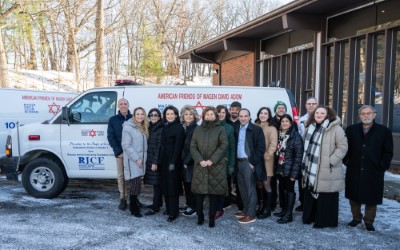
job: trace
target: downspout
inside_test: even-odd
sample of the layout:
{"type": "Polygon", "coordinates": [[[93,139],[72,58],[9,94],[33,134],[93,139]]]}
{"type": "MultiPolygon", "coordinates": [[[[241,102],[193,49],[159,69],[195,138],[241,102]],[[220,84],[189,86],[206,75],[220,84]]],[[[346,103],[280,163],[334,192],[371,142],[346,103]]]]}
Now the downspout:
{"type": "Polygon", "coordinates": [[[195,54],[195,51],[192,51],[192,55],[193,55],[199,58],[212,64],[217,64],[218,66],[218,86],[221,86],[222,77],[221,70],[221,64],[217,62],[213,61],[210,60],[200,56],[200,55],[195,54]]]}

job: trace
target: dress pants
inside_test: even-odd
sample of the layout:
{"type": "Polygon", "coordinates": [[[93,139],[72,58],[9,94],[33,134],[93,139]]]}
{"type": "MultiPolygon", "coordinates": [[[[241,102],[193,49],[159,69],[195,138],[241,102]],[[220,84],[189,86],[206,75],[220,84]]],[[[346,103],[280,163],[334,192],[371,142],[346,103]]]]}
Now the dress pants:
{"type": "Polygon", "coordinates": [[[127,189],[125,183],[124,172],[123,159],[122,157],[120,158],[116,158],[117,170],[117,177],[118,187],[120,199],[127,199],[128,194],[127,189]]]}
{"type": "Polygon", "coordinates": [[[364,220],[364,222],[368,224],[373,224],[376,216],[377,205],[365,205],[365,216],[363,217],[361,210],[361,204],[350,200],[350,203],[352,215],[354,220],[362,221],[363,218],[364,220]]]}
{"type": "Polygon", "coordinates": [[[240,190],[240,194],[244,205],[243,211],[247,216],[256,217],[257,197],[256,184],[254,175],[254,171],[251,167],[249,162],[246,160],[238,162],[238,175],[237,173],[238,185],[240,190]]]}

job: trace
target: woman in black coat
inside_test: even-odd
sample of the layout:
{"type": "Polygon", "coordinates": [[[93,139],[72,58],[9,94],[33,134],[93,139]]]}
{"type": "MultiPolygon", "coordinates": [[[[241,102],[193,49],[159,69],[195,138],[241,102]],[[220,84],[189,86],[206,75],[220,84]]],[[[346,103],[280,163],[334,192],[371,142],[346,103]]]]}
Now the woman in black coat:
{"type": "Polygon", "coordinates": [[[149,132],[148,145],[146,167],[146,172],[144,178],[144,184],[153,185],[153,202],[149,210],[144,215],[152,215],[159,212],[160,208],[162,205],[162,195],[160,183],[161,173],[160,168],[158,168],[158,159],[161,141],[161,135],[163,124],[161,118],[161,113],[156,107],[150,110],[148,115],[149,119],[149,132]]]}
{"type": "Polygon", "coordinates": [[[179,120],[179,113],[176,107],[172,106],[169,106],[164,109],[163,116],[164,127],[163,127],[161,135],[161,143],[160,152],[158,160],[158,165],[161,169],[161,178],[162,192],[165,198],[166,208],[166,212],[169,216],[167,220],[168,222],[172,222],[177,218],[179,211],[179,177],[182,166],[181,156],[184,140],[184,129],[179,120]]]}
{"type": "Polygon", "coordinates": [[[185,130],[185,138],[182,152],[183,172],[183,179],[184,187],[186,202],[186,206],[182,214],[185,216],[195,216],[196,210],[195,199],[194,195],[191,191],[191,187],[193,174],[193,168],[194,162],[192,156],[190,152],[190,145],[194,131],[197,126],[197,123],[199,119],[199,115],[194,107],[190,105],[185,105],[181,110],[181,115],[180,119],[185,130]]]}
{"type": "Polygon", "coordinates": [[[290,115],[284,114],[279,121],[278,144],[276,154],[277,159],[275,162],[275,174],[279,182],[280,199],[283,199],[284,205],[280,213],[274,213],[274,215],[280,217],[277,223],[287,223],[292,221],[292,212],[295,201],[295,194],[294,190],[295,180],[298,178],[302,161],[304,145],[303,144],[302,138],[290,115]]]}

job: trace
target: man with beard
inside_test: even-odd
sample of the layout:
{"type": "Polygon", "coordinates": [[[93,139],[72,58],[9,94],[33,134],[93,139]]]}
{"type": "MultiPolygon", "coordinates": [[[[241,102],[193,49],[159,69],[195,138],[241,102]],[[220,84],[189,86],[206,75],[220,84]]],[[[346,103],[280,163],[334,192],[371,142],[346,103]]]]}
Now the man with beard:
{"type": "Polygon", "coordinates": [[[393,141],[392,132],[386,127],[375,122],[376,112],[375,108],[368,105],[364,105],[358,111],[361,122],[346,128],[346,135],[348,139],[348,151],[343,161],[347,165],[345,185],[345,197],[349,199],[353,220],[347,225],[351,228],[355,228],[363,219],[367,231],[372,232],[376,230],[373,225],[376,214],[377,205],[382,204],[384,183],[384,173],[390,166],[393,155],[393,141]],[[365,204],[365,212],[364,217],[361,211],[361,204],[365,204]]]}
{"type": "Polygon", "coordinates": [[[226,121],[230,124],[235,128],[236,127],[240,125],[239,117],[238,115],[241,108],[241,103],[237,101],[234,101],[230,106],[230,111],[229,109],[230,115],[230,120],[226,121]]]}

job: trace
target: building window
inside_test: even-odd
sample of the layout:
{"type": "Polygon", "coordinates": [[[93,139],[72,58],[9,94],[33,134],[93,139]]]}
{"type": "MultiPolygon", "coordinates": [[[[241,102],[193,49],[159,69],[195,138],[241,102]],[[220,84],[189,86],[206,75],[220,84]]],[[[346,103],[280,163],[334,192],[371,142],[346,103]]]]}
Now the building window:
{"type": "Polygon", "coordinates": [[[385,51],[384,40],[385,38],[383,34],[379,34],[374,36],[372,66],[372,70],[371,93],[371,104],[375,107],[377,111],[376,122],[382,123],[382,113],[384,89],[383,77],[384,73],[384,67],[385,57],[384,59],[385,51]]]}
{"type": "Polygon", "coordinates": [[[391,96],[390,101],[393,101],[393,105],[391,124],[390,124],[393,132],[400,133],[400,30],[398,30],[394,33],[395,59],[395,71],[394,78],[391,84],[393,84],[393,93],[391,96]]]}

